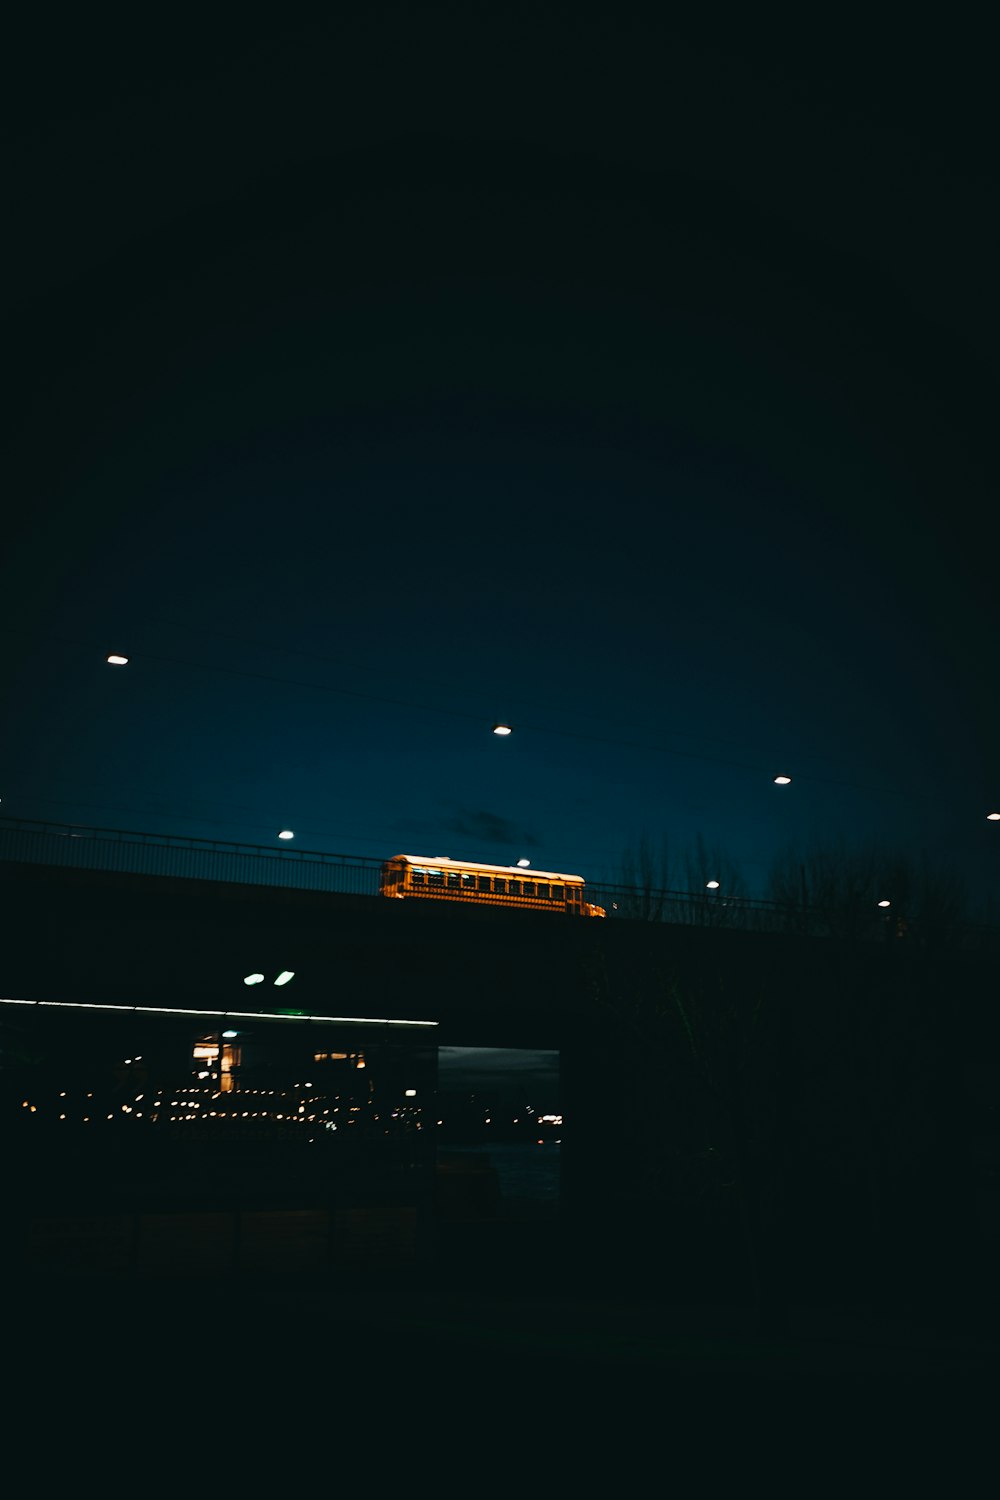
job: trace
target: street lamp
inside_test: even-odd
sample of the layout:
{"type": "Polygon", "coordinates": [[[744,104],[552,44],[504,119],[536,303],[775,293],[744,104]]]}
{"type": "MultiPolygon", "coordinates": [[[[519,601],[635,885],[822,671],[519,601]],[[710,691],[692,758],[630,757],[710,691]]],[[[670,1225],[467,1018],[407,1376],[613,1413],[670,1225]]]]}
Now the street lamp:
{"type": "Polygon", "coordinates": [[[492,732],[498,736],[509,736],[512,732],[511,726],[501,722],[493,724],[492,732]]]}

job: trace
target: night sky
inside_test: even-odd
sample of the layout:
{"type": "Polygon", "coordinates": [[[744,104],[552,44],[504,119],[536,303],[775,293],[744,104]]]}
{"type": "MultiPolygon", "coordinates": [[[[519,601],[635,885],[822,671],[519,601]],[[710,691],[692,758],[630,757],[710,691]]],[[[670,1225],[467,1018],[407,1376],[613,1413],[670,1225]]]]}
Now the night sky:
{"type": "Polygon", "coordinates": [[[0,814],[277,845],[283,827],[305,848],[359,855],[450,854],[614,879],[638,839],[669,840],[677,885],[698,878],[696,844],[762,894],[773,859],[822,841],[874,842],[963,872],[986,900],[998,895],[1000,786],[994,457],[996,312],[990,52],[975,35],[765,35],[516,4],[471,22],[466,9],[368,5],[352,20],[150,34],[80,21],[78,32],[14,31],[5,83],[5,515],[0,546],[0,814]]]}

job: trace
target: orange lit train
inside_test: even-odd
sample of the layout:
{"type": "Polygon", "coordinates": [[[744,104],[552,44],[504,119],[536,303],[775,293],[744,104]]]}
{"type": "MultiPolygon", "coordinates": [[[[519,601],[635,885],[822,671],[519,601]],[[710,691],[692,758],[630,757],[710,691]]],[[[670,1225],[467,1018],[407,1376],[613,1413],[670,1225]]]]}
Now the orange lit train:
{"type": "Polygon", "coordinates": [[[585,882],[581,876],[529,870],[522,867],[507,867],[436,857],[397,855],[382,864],[379,892],[386,897],[455,900],[485,905],[534,909],[585,916],[605,917],[605,909],[584,900],[585,882]]]}

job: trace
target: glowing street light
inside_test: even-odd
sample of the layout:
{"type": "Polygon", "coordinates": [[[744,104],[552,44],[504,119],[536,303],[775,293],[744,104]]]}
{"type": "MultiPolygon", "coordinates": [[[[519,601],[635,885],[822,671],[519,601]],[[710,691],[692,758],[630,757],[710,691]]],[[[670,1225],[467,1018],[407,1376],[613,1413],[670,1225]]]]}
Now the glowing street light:
{"type": "Polygon", "coordinates": [[[294,836],[294,832],[285,828],[277,834],[277,837],[282,840],[291,840],[294,836]]]}
{"type": "Polygon", "coordinates": [[[502,723],[494,723],[492,732],[496,735],[501,736],[508,736],[512,733],[512,729],[509,725],[502,723]]]}
{"type": "Polygon", "coordinates": [[[986,815],[988,821],[1000,821],[1000,812],[994,811],[986,815]]]}
{"type": "Polygon", "coordinates": [[[122,654],[112,653],[106,657],[107,664],[118,666],[123,666],[127,664],[129,660],[128,656],[122,654]]]}
{"type": "Polygon", "coordinates": [[[891,905],[891,901],[888,899],[882,899],[877,902],[878,907],[883,908],[887,908],[891,905]]]}
{"type": "Polygon", "coordinates": [[[265,976],[261,973],[251,973],[244,977],[243,981],[245,985],[250,986],[263,982],[265,976]]]}
{"type": "Polygon", "coordinates": [[[517,862],[517,866],[521,868],[526,868],[530,866],[530,861],[526,858],[520,858],[517,862]]]}
{"type": "Polygon", "coordinates": [[[790,776],[784,773],[779,773],[772,778],[775,785],[787,785],[791,783],[792,779],[790,776]]]}
{"type": "Polygon", "coordinates": [[[277,977],[274,982],[274,986],[283,986],[289,982],[294,976],[294,971],[282,971],[277,977]]]}
{"type": "Polygon", "coordinates": [[[706,882],[706,889],[715,890],[720,888],[720,882],[714,878],[706,882]]]}

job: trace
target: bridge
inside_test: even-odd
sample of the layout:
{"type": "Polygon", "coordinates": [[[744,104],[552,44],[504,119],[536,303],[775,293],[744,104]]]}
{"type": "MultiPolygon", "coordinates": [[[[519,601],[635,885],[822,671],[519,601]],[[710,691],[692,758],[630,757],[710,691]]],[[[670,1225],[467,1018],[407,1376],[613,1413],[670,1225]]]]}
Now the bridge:
{"type": "MultiPolygon", "coordinates": [[[[389,901],[378,895],[379,860],[135,832],[7,819],[0,821],[0,883],[5,921],[0,988],[4,996],[25,1001],[189,1009],[212,1015],[281,1010],[308,1015],[435,1022],[441,1045],[563,1047],[600,986],[636,985],[639,975],[712,971],[737,975],[744,989],[752,976],[813,967],[819,956],[814,938],[831,934],[831,921],[822,914],[762,901],[714,899],[706,893],[643,890],[619,885],[588,886],[588,896],[606,907],[607,920],[480,906],[460,901],[389,901]]],[[[881,913],[867,915],[857,936],[871,942],[894,932],[881,913]]],[[[983,931],[973,948],[989,948],[983,931]]]]}
{"type": "MultiPolygon", "coordinates": [[[[814,915],[755,902],[716,907],[684,894],[601,887],[592,893],[612,914],[604,920],[442,901],[391,901],[377,895],[378,862],[5,819],[0,826],[0,1044],[41,1037],[62,1065],[130,1017],[190,1081],[192,1039],[268,1032],[312,1038],[311,1057],[332,1036],[340,1057],[367,1053],[402,1095],[399,1060],[434,1088],[438,1048],[550,1049],[559,1052],[561,1105],[571,1123],[561,1160],[563,1203],[601,1264],[614,1248],[593,1238],[595,1191],[606,1223],[634,1221],[656,1268],[661,1266],[660,1238],[672,1209],[655,1196],[669,1158],[705,1173],[699,1124],[719,1114],[711,1100],[727,1078],[740,1080],[737,1102],[760,1131],[775,1108],[794,1119],[812,1114],[798,1080],[825,1076],[832,1047],[851,1076],[882,1056],[906,1079],[941,1067],[962,1038],[977,1037],[973,1056],[991,1053],[994,950],[987,939],[936,950],[888,927],[823,932],[814,915]]],[[[379,1209],[409,1226],[424,1211],[415,1203],[398,1204],[398,1158],[387,1147],[375,1175],[340,1172],[336,1182],[309,1169],[288,1207],[293,1178],[284,1164],[262,1205],[261,1155],[253,1156],[253,1210],[270,1210],[281,1194],[285,1228],[307,1209],[323,1221],[318,1263],[370,1252],[368,1240],[345,1238],[344,1224],[366,1224],[372,1180],[382,1183],[379,1209]]],[[[161,1199],[182,1184],[189,1208],[195,1175],[182,1157],[163,1158],[156,1184],[148,1162],[129,1171],[114,1157],[114,1191],[131,1194],[132,1223],[159,1224],[161,1199]]],[[[36,1177],[63,1171],[56,1209],[80,1197],[61,1156],[35,1152],[23,1186],[25,1220],[65,1252],[64,1215],[34,1203],[36,1177]]],[[[249,1204],[235,1198],[245,1164],[238,1153],[208,1178],[212,1197],[198,1209],[225,1207],[230,1216],[211,1242],[212,1255],[229,1255],[230,1219],[250,1236],[249,1204]]],[[[690,1222],[684,1237],[703,1259],[730,1234],[705,1221],[699,1241],[690,1222]]],[[[943,1074],[956,1119],[964,1106],[961,1069],[950,1061],[943,1074]]],[[[120,1110],[136,1092],[133,1078],[105,1080],[120,1110]]],[[[130,1230],[114,1243],[125,1264],[138,1243],[130,1230]]],[[[103,1215],[99,1232],[121,1217],[103,1215]]]]}
{"type": "MultiPolygon", "coordinates": [[[[716,900],[712,894],[646,890],[618,885],[588,885],[588,896],[606,907],[605,920],[440,900],[389,901],[377,895],[380,861],[342,855],[13,819],[0,819],[0,877],[5,929],[0,966],[0,995],[24,1001],[188,1009],[211,1015],[278,1011],[383,1021],[434,1021],[440,1045],[565,1047],[597,995],[712,971],[719,983],[747,991],[760,982],[812,983],[825,967],[830,938],[856,939],[868,950],[867,970],[877,972],[891,946],[897,966],[920,948],[911,930],[903,944],[883,913],[868,913],[840,931],[837,915],[756,900],[716,900]]],[[[973,964],[996,954],[998,934],[980,927],[963,931],[958,947],[973,964]]]]}

